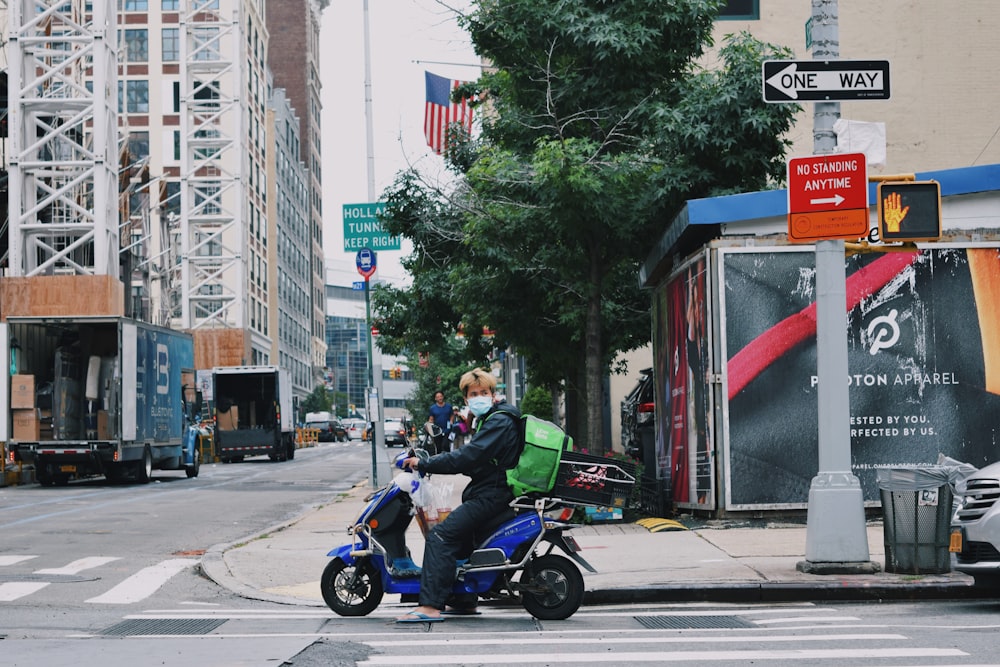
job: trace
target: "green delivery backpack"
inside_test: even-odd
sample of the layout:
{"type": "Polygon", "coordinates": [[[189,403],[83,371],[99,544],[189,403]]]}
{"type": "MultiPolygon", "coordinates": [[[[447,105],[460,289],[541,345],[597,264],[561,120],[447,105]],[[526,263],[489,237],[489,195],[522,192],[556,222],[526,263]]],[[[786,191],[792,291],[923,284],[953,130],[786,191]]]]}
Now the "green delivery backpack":
{"type": "MultiPolygon", "coordinates": [[[[507,482],[515,496],[533,493],[546,493],[552,490],[556,482],[562,452],[573,450],[573,439],[554,423],[540,419],[532,415],[525,415],[520,418],[521,451],[516,466],[506,472],[507,482]]],[[[512,414],[503,412],[513,418],[512,414]]]]}

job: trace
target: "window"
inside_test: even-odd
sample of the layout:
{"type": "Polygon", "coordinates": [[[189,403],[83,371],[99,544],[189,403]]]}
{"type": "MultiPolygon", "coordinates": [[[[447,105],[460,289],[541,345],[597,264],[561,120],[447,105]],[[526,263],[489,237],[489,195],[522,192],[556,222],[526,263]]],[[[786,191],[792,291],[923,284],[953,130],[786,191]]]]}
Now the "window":
{"type": "Polygon", "coordinates": [[[161,11],[177,11],[179,8],[179,0],[161,0],[161,11]]]}
{"type": "Polygon", "coordinates": [[[149,157],[150,151],[149,136],[149,132],[145,131],[130,132],[128,136],[128,144],[130,157],[133,162],[137,162],[145,158],[149,157]]]}
{"type": "Polygon", "coordinates": [[[125,29],[124,34],[125,55],[127,62],[148,62],[149,51],[148,36],[148,31],[145,29],[125,29]]]}
{"type": "Polygon", "coordinates": [[[719,18],[723,20],[759,20],[760,16],[759,5],[759,0],[726,0],[724,6],[720,9],[719,18]]]}
{"type": "Polygon", "coordinates": [[[219,102],[212,102],[221,98],[218,82],[195,82],[193,98],[196,106],[200,109],[204,109],[219,108],[219,102]]]}
{"type": "Polygon", "coordinates": [[[126,111],[129,113],[149,113],[149,84],[148,80],[129,80],[125,82],[126,86],[126,111]]]}
{"type": "Polygon", "coordinates": [[[125,0],[124,5],[124,11],[148,11],[148,0],[125,0]]]}
{"type": "Polygon", "coordinates": [[[194,28],[192,31],[192,51],[195,61],[217,61],[221,59],[221,55],[219,51],[219,28],[194,28]]]}
{"type": "Polygon", "coordinates": [[[162,31],[162,60],[165,62],[178,62],[180,58],[179,28],[164,28],[162,31]]]}
{"type": "Polygon", "coordinates": [[[219,204],[219,200],[221,189],[219,185],[204,183],[194,194],[194,201],[195,207],[200,209],[202,215],[219,215],[222,209],[219,204]]]}
{"type": "Polygon", "coordinates": [[[206,128],[196,130],[194,134],[195,143],[194,152],[195,159],[202,160],[209,160],[217,158],[221,155],[221,147],[216,144],[213,140],[220,138],[219,131],[213,127],[204,127],[206,128]]]}
{"type": "Polygon", "coordinates": [[[163,213],[166,215],[173,214],[179,217],[180,213],[180,189],[181,185],[180,181],[167,181],[165,186],[162,190],[162,199],[160,204],[163,208],[163,213]]]}
{"type": "Polygon", "coordinates": [[[196,246],[194,254],[199,257],[218,257],[222,255],[222,247],[218,235],[214,235],[210,233],[197,232],[195,236],[195,242],[196,246]]]}

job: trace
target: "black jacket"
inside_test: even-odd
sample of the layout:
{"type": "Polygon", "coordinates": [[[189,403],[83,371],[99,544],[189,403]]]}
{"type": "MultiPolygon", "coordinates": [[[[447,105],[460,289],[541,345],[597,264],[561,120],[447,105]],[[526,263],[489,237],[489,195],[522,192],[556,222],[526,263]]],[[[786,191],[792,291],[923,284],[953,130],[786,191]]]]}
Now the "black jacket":
{"type": "Polygon", "coordinates": [[[479,420],[478,427],[468,441],[456,450],[440,453],[418,464],[418,469],[422,472],[434,474],[465,474],[471,480],[463,492],[463,501],[468,497],[489,494],[514,498],[506,480],[506,471],[516,466],[519,453],[521,420],[519,410],[510,404],[502,403],[496,405],[479,420]]]}

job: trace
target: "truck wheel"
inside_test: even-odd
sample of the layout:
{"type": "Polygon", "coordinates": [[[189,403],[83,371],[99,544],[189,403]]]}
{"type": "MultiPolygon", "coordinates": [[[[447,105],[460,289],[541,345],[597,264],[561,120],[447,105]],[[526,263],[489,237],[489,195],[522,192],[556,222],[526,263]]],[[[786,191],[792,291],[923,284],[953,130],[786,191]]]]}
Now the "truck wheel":
{"type": "Polygon", "coordinates": [[[291,461],[295,459],[296,445],[293,439],[287,439],[287,460],[291,461]]]}
{"type": "Polygon", "coordinates": [[[193,478],[197,477],[200,471],[201,453],[199,448],[195,448],[193,454],[193,464],[185,467],[185,473],[188,478],[193,478]]]}
{"type": "Polygon", "coordinates": [[[35,473],[36,480],[40,485],[48,487],[53,485],[53,477],[48,468],[47,464],[36,464],[36,475],[35,473]]]}
{"type": "Polygon", "coordinates": [[[151,452],[148,446],[146,446],[143,452],[143,456],[141,461],[135,464],[134,471],[136,481],[141,484],[146,484],[150,482],[152,470],[152,457],[151,452]]]}
{"type": "Polygon", "coordinates": [[[107,464],[105,468],[105,476],[109,483],[114,484],[120,483],[126,480],[127,476],[127,471],[124,467],[124,464],[116,463],[111,464],[107,464]]]}

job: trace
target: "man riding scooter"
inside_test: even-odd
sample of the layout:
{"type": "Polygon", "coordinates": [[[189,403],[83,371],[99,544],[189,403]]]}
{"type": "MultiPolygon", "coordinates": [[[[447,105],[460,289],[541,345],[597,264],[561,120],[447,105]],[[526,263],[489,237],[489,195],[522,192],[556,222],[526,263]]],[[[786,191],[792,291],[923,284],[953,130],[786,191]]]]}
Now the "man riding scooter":
{"type": "Polygon", "coordinates": [[[450,513],[446,520],[434,526],[426,536],[418,607],[397,619],[396,623],[422,623],[443,621],[443,615],[476,615],[477,598],[474,594],[452,596],[457,560],[471,554],[478,530],[487,525],[495,525],[499,517],[510,518],[513,514],[510,504],[514,498],[506,480],[506,471],[516,465],[519,454],[520,437],[519,432],[520,414],[516,407],[505,403],[494,404],[497,380],[489,371],[477,368],[464,374],[460,380],[460,388],[471,411],[478,420],[477,428],[467,443],[459,449],[439,453],[425,460],[410,456],[401,462],[401,467],[423,473],[468,475],[470,481],[462,493],[462,503],[450,513]]]}

